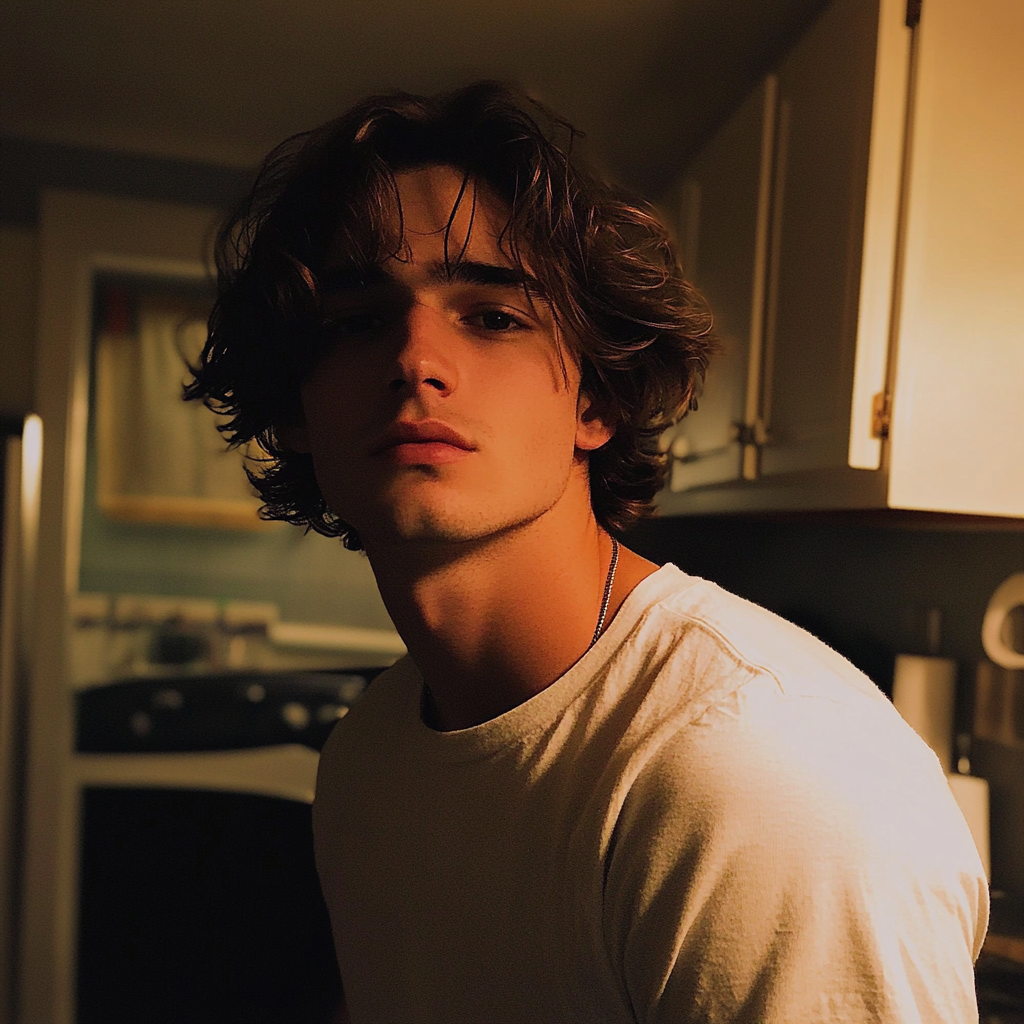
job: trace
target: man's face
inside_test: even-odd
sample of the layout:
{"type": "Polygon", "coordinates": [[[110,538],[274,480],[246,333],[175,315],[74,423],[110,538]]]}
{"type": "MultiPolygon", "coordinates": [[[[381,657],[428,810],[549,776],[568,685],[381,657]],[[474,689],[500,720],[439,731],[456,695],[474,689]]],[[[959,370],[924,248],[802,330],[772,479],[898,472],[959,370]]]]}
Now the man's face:
{"type": "Polygon", "coordinates": [[[449,167],[430,166],[396,175],[406,248],[369,277],[357,281],[340,266],[325,271],[321,285],[322,309],[334,340],[301,391],[304,425],[281,436],[312,455],[317,479],[329,507],[355,528],[368,548],[376,542],[477,540],[535,520],[563,500],[590,501],[583,450],[599,447],[611,434],[579,398],[579,371],[560,339],[550,308],[497,242],[508,212],[484,187],[470,183],[452,221],[447,242],[452,272],[445,273],[445,232],[462,185],[462,175],[449,167]]]}

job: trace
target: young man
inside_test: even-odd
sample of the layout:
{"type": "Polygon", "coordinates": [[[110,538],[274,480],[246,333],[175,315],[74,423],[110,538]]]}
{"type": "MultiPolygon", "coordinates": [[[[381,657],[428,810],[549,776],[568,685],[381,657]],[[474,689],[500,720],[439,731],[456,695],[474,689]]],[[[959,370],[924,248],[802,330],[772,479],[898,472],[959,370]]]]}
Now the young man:
{"type": "Polygon", "coordinates": [[[220,295],[191,394],[232,415],[227,434],[237,443],[257,437],[269,460],[255,479],[270,516],[305,525],[364,549],[409,655],[378,679],[333,733],[322,757],[314,815],[317,859],[352,1021],[475,1024],[558,1022],[964,1022],[977,1019],[972,970],[987,925],[987,888],[977,854],[936,759],[873,684],[830,649],[797,628],[670,565],[656,567],[612,538],[649,509],[665,473],[656,438],[693,403],[711,347],[709,316],[682,277],[665,232],[647,209],[574,165],[537,108],[484,83],[445,97],[380,96],[272,153],[251,198],[220,236],[220,295]]]}

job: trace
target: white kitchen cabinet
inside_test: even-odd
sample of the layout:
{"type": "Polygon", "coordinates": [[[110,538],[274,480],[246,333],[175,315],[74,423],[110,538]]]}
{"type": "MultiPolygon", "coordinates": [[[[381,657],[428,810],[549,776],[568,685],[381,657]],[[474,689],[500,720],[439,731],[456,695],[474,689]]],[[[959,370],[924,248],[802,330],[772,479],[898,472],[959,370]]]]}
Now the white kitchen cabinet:
{"type": "Polygon", "coordinates": [[[744,421],[750,367],[751,331],[759,331],[760,323],[752,323],[753,310],[761,308],[750,292],[764,280],[757,263],[764,260],[767,232],[766,205],[760,192],[770,186],[772,131],[771,120],[776,110],[774,78],[759,85],[695,160],[681,186],[679,200],[683,225],[685,270],[699,279],[701,288],[715,312],[716,331],[722,345],[709,370],[699,402],[699,414],[691,415],[679,425],[674,452],[685,457],[685,470],[690,486],[729,482],[741,478],[743,452],[735,425],[744,421]],[[701,224],[714,224],[714,231],[700,231],[701,224]]]}
{"type": "Polygon", "coordinates": [[[662,514],[833,509],[895,508],[1024,517],[1024,5],[1017,0],[924,0],[920,14],[904,0],[834,0],[687,168],[675,200],[682,252],[715,313],[725,352],[711,367],[700,407],[663,439],[674,454],[671,481],[659,500],[662,514]]]}

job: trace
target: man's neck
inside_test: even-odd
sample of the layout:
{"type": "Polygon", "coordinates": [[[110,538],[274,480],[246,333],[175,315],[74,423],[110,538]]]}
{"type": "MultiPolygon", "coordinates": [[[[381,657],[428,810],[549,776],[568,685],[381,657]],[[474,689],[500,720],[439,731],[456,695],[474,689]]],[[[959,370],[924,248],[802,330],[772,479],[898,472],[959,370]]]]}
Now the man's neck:
{"type": "MultiPolygon", "coordinates": [[[[514,708],[550,685],[579,659],[591,645],[608,574],[612,540],[598,525],[587,507],[587,516],[569,519],[556,508],[526,525],[477,542],[431,547],[428,557],[404,545],[370,546],[367,551],[384,601],[427,685],[426,713],[430,724],[441,730],[468,728],[514,708]]],[[[658,567],[622,547],[606,618],[606,625],[634,586],[658,567]]]]}

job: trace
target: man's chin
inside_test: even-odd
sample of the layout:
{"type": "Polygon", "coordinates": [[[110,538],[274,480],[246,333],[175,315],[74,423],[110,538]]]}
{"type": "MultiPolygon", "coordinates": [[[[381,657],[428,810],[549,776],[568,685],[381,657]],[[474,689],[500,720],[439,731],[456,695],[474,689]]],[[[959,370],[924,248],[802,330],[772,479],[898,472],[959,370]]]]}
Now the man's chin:
{"type": "Polygon", "coordinates": [[[370,554],[373,548],[418,547],[439,547],[453,545],[472,545],[498,538],[530,525],[544,513],[545,509],[537,509],[518,516],[489,518],[478,513],[459,516],[434,510],[422,510],[415,516],[379,515],[366,517],[366,525],[356,527],[364,546],[370,554]]]}
{"type": "Polygon", "coordinates": [[[365,545],[384,547],[409,546],[432,546],[468,543],[485,539],[494,531],[479,525],[473,527],[463,524],[449,522],[385,523],[379,520],[365,530],[359,530],[359,534],[365,545]]]}
{"type": "Polygon", "coordinates": [[[355,528],[369,555],[374,547],[455,545],[472,544],[502,537],[532,525],[554,509],[565,496],[567,483],[560,479],[547,486],[540,486],[524,501],[524,496],[498,489],[475,488],[471,491],[446,487],[443,492],[433,488],[393,490],[374,495],[375,500],[365,501],[338,514],[355,528]]]}

